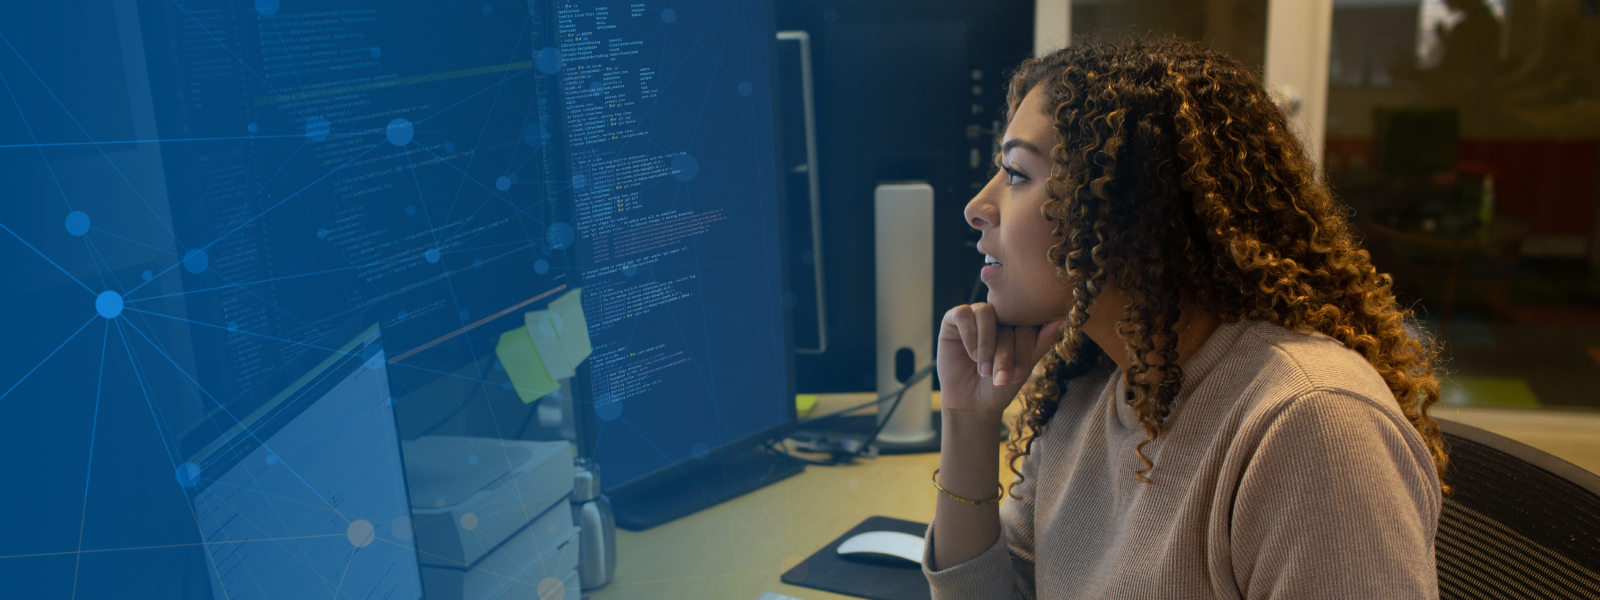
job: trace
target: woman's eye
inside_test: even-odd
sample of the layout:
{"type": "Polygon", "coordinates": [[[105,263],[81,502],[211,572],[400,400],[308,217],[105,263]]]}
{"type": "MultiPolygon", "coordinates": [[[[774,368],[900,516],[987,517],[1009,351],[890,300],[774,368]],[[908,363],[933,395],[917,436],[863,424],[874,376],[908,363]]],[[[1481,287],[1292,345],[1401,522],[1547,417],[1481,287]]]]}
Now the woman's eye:
{"type": "Polygon", "coordinates": [[[1027,181],[1028,178],[1024,175],[1008,167],[1003,167],[1007,175],[1007,184],[1013,186],[1021,183],[1027,181]]]}

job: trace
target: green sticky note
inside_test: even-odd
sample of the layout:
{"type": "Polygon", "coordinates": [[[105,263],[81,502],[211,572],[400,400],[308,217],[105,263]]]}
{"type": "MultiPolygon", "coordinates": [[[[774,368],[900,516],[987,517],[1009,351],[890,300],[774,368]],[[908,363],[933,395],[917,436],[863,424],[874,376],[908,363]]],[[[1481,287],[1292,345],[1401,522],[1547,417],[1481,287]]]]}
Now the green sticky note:
{"type": "Polygon", "coordinates": [[[560,390],[560,385],[549,375],[525,326],[502,333],[495,351],[515,387],[516,392],[524,403],[530,403],[548,394],[560,390]]]}
{"type": "Polygon", "coordinates": [[[561,327],[558,335],[570,364],[577,365],[591,354],[592,348],[587,329],[587,323],[582,309],[581,288],[570,291],[548,304],[548,311],[553,315],[558,316],[561,327]]]}

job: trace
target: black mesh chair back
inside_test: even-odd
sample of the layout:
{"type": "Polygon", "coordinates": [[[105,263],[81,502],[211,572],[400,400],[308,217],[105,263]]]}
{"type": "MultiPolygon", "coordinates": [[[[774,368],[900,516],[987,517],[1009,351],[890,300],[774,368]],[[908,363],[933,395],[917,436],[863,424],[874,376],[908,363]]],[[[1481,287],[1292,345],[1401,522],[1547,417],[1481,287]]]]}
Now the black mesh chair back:
{"type": "Polygon", "coordinates": [[[1566,461],[1507,438],[1460,423],[1438,420],[1449,448],[1448,482],[1455,490],[1443,503],[1435,545],[1441,599],[1492,599],[1587,598],[1600,599],[1600,478],[1566,461]]]}

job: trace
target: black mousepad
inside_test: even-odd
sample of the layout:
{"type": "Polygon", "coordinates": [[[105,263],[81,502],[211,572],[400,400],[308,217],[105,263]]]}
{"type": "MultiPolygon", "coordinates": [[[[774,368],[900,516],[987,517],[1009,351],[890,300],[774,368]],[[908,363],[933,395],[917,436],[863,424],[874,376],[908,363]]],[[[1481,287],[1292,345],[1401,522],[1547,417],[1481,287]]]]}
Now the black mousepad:
{"type": "Polygon", "coordinates": [[[862,522],[782,575],[781,580],[786,583],[875,600],[931,600],[931,590],[920,565],[894,566],[862,562],[841,558],[836,550],[847,538],[869,531],[895,531],[923,537],[928,529],[928,524],[879,516],[873,516],[862,522]]]}

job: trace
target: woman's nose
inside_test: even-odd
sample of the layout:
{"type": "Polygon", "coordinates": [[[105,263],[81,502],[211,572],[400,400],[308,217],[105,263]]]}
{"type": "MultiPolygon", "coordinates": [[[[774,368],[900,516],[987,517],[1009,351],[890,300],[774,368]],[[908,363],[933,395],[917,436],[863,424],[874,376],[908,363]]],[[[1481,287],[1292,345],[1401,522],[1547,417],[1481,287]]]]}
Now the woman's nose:
{"type": "Polygon", "coordinates": [[[999,215],[994,201],[998,192],[997,187],[998,178],[994,178],[975,196],[969,201],[964,210],[964,217],[970,226],[980,230],[998,225],[999,221],[999,215]]]}

